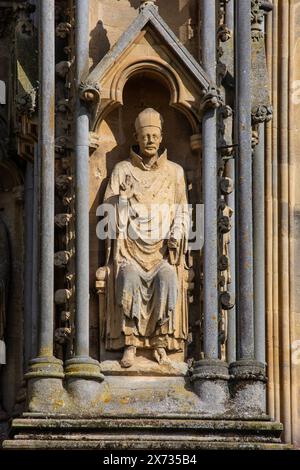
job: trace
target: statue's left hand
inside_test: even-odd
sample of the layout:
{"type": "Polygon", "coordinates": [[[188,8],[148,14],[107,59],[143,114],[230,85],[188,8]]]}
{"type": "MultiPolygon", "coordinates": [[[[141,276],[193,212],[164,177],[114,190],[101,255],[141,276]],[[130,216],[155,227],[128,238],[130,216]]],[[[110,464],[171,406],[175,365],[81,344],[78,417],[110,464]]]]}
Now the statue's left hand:
{"type": "Polygon", "coordinates": [[[170,249],[174,249],[178,248],[178,240],[175,238],[171,236],[169,240],[168,241],[168,248],[170,249]]]}

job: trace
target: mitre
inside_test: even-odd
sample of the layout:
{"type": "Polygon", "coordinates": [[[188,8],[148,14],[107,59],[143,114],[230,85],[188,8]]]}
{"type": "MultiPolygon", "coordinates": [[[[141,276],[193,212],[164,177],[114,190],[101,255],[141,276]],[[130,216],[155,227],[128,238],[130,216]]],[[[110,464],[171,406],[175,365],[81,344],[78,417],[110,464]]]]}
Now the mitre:
{"type": "Polygon", "coordinates": [[[148,109],[143,110],[138,116],[135,122],[135,128],[137,133],[139,131],[138,130],[142,128],[151,126],[152,127],[156,127],[162,130],[162,118],[160,114],[158,112],[151,108],[146,108],[148,109]]]}

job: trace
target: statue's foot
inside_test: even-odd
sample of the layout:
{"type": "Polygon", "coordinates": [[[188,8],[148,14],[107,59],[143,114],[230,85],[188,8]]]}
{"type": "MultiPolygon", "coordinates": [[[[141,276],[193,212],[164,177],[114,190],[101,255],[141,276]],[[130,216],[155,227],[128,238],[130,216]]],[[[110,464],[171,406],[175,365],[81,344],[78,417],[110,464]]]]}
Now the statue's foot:
{"type": "Polygon", "coordinates": [[[123,356],[120,362],[121,367],[126,368],[127,368],[131,367],[134,363],[136,355],[136,347],[134,346],[126,346],[124,350],[123,356]]]}
{"type": "Polygon", "coordinates": [[[154,356],[157,362],[162,365],[166,364],[165,365],[170,363],[170,361],[167,355],[165,348],[161,347],[157,347],[154,351],[154,356]]]}

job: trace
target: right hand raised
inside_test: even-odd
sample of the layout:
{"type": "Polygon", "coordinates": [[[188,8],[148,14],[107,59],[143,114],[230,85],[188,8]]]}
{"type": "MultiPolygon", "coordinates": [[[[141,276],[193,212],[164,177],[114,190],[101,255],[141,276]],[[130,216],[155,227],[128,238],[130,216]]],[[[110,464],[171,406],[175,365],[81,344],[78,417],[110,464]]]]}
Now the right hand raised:
{"type": "Polygon", "coordinates": [[[126,175],[125,180],[125,181],[120,184],[120,196],[124,198],[130,199],[134,194],[134,192],[133,183],[130,175],[126,175]]]}

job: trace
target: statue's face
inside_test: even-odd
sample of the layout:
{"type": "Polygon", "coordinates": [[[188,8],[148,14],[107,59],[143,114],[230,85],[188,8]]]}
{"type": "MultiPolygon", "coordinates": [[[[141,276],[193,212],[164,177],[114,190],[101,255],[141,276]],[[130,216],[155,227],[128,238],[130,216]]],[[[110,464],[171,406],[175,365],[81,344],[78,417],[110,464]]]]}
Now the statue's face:
{"type": "Polygon", "coordinates": [[[159,149],[160,145],[162,141],[162,132],[158,127],[148,126],[149,127],[144,127],[140,129],[137,133],[136,137],[139,144],[141,155],[149,158],[154,157],[157,153],[159,149]]]}

